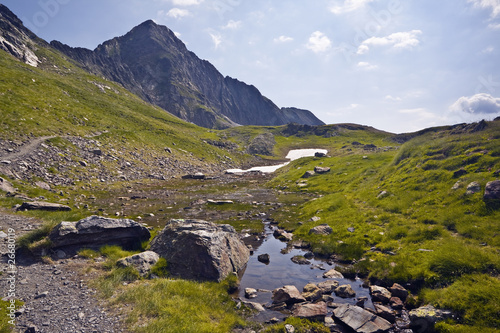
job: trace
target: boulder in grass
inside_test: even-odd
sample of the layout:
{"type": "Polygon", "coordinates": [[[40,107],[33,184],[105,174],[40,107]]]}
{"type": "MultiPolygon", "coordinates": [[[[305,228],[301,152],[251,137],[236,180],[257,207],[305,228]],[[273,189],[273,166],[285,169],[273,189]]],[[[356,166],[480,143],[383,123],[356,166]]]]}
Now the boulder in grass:
{"type": "Polygon", "coordinates": [[[150,239],[150,233],[148,229],[142,225],[130,219],[114,219],[97,216],[91,216],[76,222],[62,222],[54,228],[49,235],[49,239],[54,249],[61,249],[68,253],[73,253],[82,248],[98,249],[105,245],[118,245],[124,248],[129,249],[139,248],[142,242],[150,239]]]}
{"type": "Polygon", "coordinates": [[[488,182],[485,188],[485,190],[483,198],[486,203],[491,204],[500,204],[500,180],[496,180],[494,181],[488,182]]]}
{"type": "Polygon", "coordinates": [[[170,220],[161,232],[151,241],[151,249],[167,260],[170,274],[185,279],[204,281],[221,281],[229,275],[241,271],[246,265],[249,259],[250,251],[231,225],[219,225],[201,220],[170,220]]]}
{"type": "Polygon", "coordinates": [[[142,277],[148,276],[151,271],[151,268],[157,263],[159,259],[159,255],[152,251],[148,251],[137,254],[121,259],[117,261],[117,265],[123,267],[132,267],[136,269],[142,277]]]}
{"type": "Polygon", "coordinates": [[[29,210],[55,211],[71,211],[71,208],[68,206],[60,204],[45,202],[38,201],[35,201],[31,202],[24,202],[18,209],[18,211],[29,210]]]}

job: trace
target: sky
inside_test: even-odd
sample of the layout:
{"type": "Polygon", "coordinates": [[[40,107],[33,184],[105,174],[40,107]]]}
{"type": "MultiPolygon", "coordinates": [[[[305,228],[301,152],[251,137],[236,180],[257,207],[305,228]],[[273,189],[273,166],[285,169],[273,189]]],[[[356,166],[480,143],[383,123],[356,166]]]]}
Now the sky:
{"type": "Polygon", "coordinates": [[[223,74],[253,85],[280,107],[295,107],[309,110],[327,124],[356,123],[395,133],[411,132],[430,127],[493,119],[500,116],[500,0],[146,0],[0,0],[20,18],[28,28],[47,41],[57,40],[74,47],[95,48],[105,41],[125,34],[134,27],[149,19],[168,27],[199,57],[209,61],[223,74]]]}

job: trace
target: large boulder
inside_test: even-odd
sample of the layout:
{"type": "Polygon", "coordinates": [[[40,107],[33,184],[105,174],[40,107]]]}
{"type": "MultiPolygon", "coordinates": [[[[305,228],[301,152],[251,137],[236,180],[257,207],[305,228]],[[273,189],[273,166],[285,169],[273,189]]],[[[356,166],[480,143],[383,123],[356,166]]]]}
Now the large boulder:
{"type": "Polygon", "coordinates": [[[54,203],[44,202],[38,201],[34,201],[32,202],[24,202],[18,209],[19,211],[30,210],[55,211],[71,211],[70,207],[65,205],[54,203]]]}
{"type": "Polygon", "coordinates": [[[342,322],[351,328],[358,333],[379,333],[388,331],[391,327],[391,323],[384,319],[372,313],[367,311],[360,307],[347,304],[342,304],[333,311],[335,318],[342,322]]]}
{"type": "Polygon", "coordinates": [[[315,321],[319,321],[323,322],[328,313],[327,306],[326,302],[320,302],[313,304],[309,303],[305,304],[297,304],[293,307],[292,312],[292,316],[296,317],[315,321]]]}
{"type": "Polygon", "coordinates": [[[128,219],[114,219],[97,216],[91,216],[76,222],[62,222],[53,229],[49,236],[53,248],[58,249],[63,249],[67,252],[75,252],[79,249],[83,248],[98,249],[104,245],[118,245],[128,249],[136,248],[140,246],[142,242],[150,239],[150,233],[148,229],[135,221],[128,219]]]}
{"type": "Polygon", "coordinates": [[[15,193],[16,191],[12,184],[5,179],[1,177],[0,178],[0,191],[3,191],[9,193],[15,193]]]}
{"type": "Polygon", "coordinates": [[[156,236],[151,243],[151,249],[167,260],[170,274],[186,279],[206,281],[220,281],[234,272],[238,272],[244,268],[250,256],[250,252],[233,227],[228,225],[217,225],[213,223],[201,220],[178,220],[170,220],[161,233],[156,236]]]}
{"type": "Polygon", "coordinates": [[[121,259],[117,261],[117,265],[123,267],[133,267],[138,271],[140,275],[144,277],[148,275],[151,271],[152,267],[157,263],[159,259],[159,255],[152,251],[148,251],[137,254],[121,259]]]}
{"type": "Polygon", "coordinates": [[[500,202],[500,180],[496,180],[494,181],[488,182],[485,188],[484,196],[483,198],[485,202],[493,204],[499,204],[500,202]]]}

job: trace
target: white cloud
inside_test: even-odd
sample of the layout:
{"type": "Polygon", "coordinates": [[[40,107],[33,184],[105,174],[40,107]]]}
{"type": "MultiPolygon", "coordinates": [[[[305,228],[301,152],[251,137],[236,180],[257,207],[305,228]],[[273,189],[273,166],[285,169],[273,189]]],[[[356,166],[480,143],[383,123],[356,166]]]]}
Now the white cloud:
{"type": "Polygon", "coordinates": [[[290,42],[294,40],[292,37],[284,36],[283,35],[279,37],[274,39],[273,41],[276,43],[283,43],[290,42]]]}
{"type": "Polygon", "coordinates": [[[178,19],[190,15],[190,13],[188,10],[177,8],[173,8],[166,13],[167,16],[172,17],[178,19]]]}
{"type": "Polygon", "coordinates": [[[319,31],[314,31],[316,32],[313,32],[309,39],[307,45],[306,43],[306,47],[315,53],[319,53],[324,52],[331,48],[331,42],[329,38],[323,33],[319,31]]]}
{"type": "Polygon", "coordinates": [[[500,114],[500,98],[494,97],[489,94],[484,93],[480,93],[470,97],[462,97],[457,100],[454,104],[450,106],[450,111],[453,113],[475,115],[484,115],[482,116],[500,114]]]}
{"type": "Polygon", "coordinates": [[[500,0],[468,0],[469,3],[471,3],[476,7],[482,8],[485,9],[490,9],[491,11],[491,17],[494,18],[500,15],[500,0]]]}
{"type": "Polygon", "coordinates": [[[201,4],[204,0],[172,0],[173,5],[176,6],[188,6],[197,5],[201,4]]]}
{"type": "Polygon", "coordinates": [[[402,101],[402,98],[400,97],[394,97],[391,95],[387,95],[386,97],[385,95],[385,100],[399,102],[397,101],[402,101]]]}
{"type": "Polygon", "coordinates": [[[378,69],[378,66],[376,65],[371,64],[367,62],[359,62],[357,65],[357,67],[363,70],[367,70],[368,71],[378,69]]]}
{"type": "Polygon", "coordinates": [[[343,4],[341,5],[334,5],[329,8],[330,11],[335,14],[341,14],[354,11],[363,8],[367,4],[373,1],[374,0],[345,0],[343,4]]]}
{"type": "Polygon", "coordinates": [[[220,45],[222,42],[222,36],[220,34],[216,33],[209,33],[211,37],[214,44],[215,49],[217,49],[220,45]]]}
{"type": "Polygon", "coordinates": [[[490,54],[496,49],[492,46],[488,46],[488,47],[482,50],[481,53],[482,54],[490,54]]]}
{"type": "Polygon", "coordinates": [[[419,36],[422,34],[422,30],[413,30],[406,32],[397,32],[385,37],[373,37],[369,38],[362,42],[357,51],[358,55],[365,54],[370,51],[370,47],[379,46],[389,46],[395,49],[412,49],[420,44],[419,36]]]}
{"type": "Polygon", "coordinates": [[[500,23],[492,23],[488,25],[489,28],[495,30],[499,30],[500,28],[500,23]]]}
{"type": "Polygon", "coordinates": [[[242,26],[242,22],[241,21],[237,21],[231,20],[227,23],[227,25],[222,28],[225,29],[230,29],[232,30],[240,28],[242,26]]]}

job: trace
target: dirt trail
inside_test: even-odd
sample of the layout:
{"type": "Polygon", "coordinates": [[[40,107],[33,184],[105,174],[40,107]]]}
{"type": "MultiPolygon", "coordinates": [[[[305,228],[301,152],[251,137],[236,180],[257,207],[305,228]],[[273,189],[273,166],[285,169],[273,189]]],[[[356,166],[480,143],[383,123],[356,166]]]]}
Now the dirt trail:
{"type": "Polygon", "coordinates": [[[57,136],[44,136],[36,138],[27,144],[21,147],[19,151],[17,152],[0,155],[0,159],[12,161],[15,161],[31,153],[41,144],[45,141],[49,139],[55,138],[57,136]]]}

